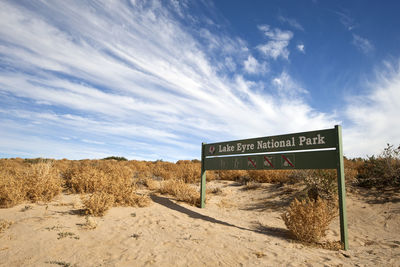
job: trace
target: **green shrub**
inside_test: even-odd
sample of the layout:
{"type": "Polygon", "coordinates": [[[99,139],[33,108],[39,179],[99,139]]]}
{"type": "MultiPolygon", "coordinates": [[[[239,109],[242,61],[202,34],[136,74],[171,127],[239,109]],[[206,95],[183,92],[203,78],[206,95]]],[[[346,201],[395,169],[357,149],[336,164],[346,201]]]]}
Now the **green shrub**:
{"type": "Polygon", "coordinates": [[[124,161],[128,161],[125,157],[111,156],[109,157],[107,157],[102,160],[109,160],[124,161]]]}
{"type": "Polygon", "coordinates": [[[312,170],[304,179],[306,186],[307,196],[315,200],[319,198],[330,200],[335,198],[337,194],[337,174],[336,170],[312,170]]]}

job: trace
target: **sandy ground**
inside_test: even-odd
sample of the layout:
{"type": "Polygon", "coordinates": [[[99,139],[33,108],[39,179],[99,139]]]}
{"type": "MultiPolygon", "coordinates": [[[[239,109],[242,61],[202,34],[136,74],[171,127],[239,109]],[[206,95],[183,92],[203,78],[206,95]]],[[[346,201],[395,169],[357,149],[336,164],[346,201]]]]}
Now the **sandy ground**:
{"type": "MultiPolygon", "coordinates": [[[[0,266],[400,266],[400,197],[391,197],[388,202],[383,195],[370,195],[367,190],[347,194],[347,204],[350,251],[335,251],[304,245],[291,240],[280,215],[288,203],[288,195],[290,188],[265,183],[257,189],[247,190],[229,181],[214,181],[207,184],[210,188],[221,188],[220,195],[212,194],[204,210],[179,202],[167,196],[152,195],[152,206],[143,208],[121,207],[110,209],[104,217],[87,220],[85,216],[79,215],[80,200],[78,195],[61,195],[52,202],[45,204],[24,204],[8,209],[0,209],[0,219],[15,222],[0,235],[0,266]],[[96,229],[86,229],[91,225],[96,225],[96,229]]],[[[327,240],[340,240],[338,219],[333,221],[328,232],[327,240]]]]}

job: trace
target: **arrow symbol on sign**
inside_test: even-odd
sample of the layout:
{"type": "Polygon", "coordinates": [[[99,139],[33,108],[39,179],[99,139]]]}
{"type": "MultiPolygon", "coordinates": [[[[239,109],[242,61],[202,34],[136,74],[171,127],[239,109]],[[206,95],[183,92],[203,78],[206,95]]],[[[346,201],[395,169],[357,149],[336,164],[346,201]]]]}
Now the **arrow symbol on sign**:
{"type": "Polygon", "coordinates": [[[268,158],[269,157],[264,156],[264,158],[269,165],[273,168],[274,168],[273,164],[271,162],[268,158]]]}
{"type": "Polygon", "coordinates": [[[282,154],[282,158],[292,167],[294,167],[294,166],[290,160],[286,157],[283,155],[282,154]]]}

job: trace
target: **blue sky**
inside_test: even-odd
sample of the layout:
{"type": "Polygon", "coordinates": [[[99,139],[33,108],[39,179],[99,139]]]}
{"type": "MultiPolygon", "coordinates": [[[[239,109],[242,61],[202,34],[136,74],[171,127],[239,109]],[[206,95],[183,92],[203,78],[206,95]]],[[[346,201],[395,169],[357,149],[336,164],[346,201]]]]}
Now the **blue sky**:
{"type": "Polygon", "coordinates": [[[200,142],[214,142],[332,128],[337,124],[343,125],[344,147],[345,156],[354,157],[378,154],[388,143],[400,145],[400,38],[399,1],[276,1],[180,0],[148,1],[0,1],[0,157],[42,157],[75,159],[123,156],[129,159],[150,160],[162,159],[171,161],[200,158],[200,142]]]}

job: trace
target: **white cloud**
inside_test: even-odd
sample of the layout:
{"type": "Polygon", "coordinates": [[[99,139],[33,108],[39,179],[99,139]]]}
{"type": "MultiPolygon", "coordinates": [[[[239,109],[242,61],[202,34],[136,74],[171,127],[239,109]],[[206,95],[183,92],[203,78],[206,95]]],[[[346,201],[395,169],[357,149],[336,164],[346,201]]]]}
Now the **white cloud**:
{"type": "Polygon", "coordinates": [[[261,63],[257,62],[259,61],[252,56],[250,54],[247,59],[244,62],[244,68],[247,73],[251,74],[255,74],[264,73],[268,71],[267,63],[265,62],[261,63]]]}
{"type": "Polygon", "coordinates": [[[296,46],[298,50],[302,53],[305,53],[305,48],[304,44],[300,43],[302,44],[299,44],[296,46]]]}
{"type": "MultiPolygon", "coordinates": [[[[336,123],[332,116],[314,110],[299,96],[303,89],[285,72],[278,76],[272,84],[261,84],[237,74],[232,77],[221,69],[235,70],[237,62],[244,62],[244,69],[249,72],[267,71],[267,63],[261,63],[251,56],[243,40],[223,34],[216,34],[211,31],[194,31],[187,25],[182,25],[160,1],[142,2],[137,0],[133,9],[123,2],[115,1],[89,5],[84,2],[29,2],[29,8],[25,8],[21,2],[1,1],[0,9],[0,52],[7,65],[0,73],[0,101],[2,108],[0,112],[0,151],[23,155],[81,158],[86,157],[101,157],[116,154],[132,158],[160,158],[172,160],[199,157],[201,141],[215,141],[234,138],[243,138],[331,127],[336,123]],[[222,61],[216,56],[220,52],[222,61]],[[227,66],[220,67],[221,62],[227,66]]],[[[268,58],[288,58],[287,46],[293,35],[290,31],[284,31],[264,25],[259,27],[270,40],[260,49],[268,58]]]]}
{"type": "Polygon", "coordinates": [[[236,63],[233,61],[232,57],[226,57],[225,60],[225,65],[226,67],[229,71],[234,72],[236,69],[236,63]]]}
{"type": "Polygon", "coordinates": [[[347,10],[345,10],[342,12],[337,11],[335,12],[338,16],[339,14],[339,19],[342,24],[348,31],[351,31],[358,26],[356,24],[355,22],[355,19],[351,17],[350,12],[347,10]]]}
{"type": "Polygon", "coordinates": [[[282,23],[286,23],[294,28],[298,30],[304,31],[304,28],[296,19],[290,18],[280,15],[279,17],[278,15],[278,20],[282,22],[282,23]]]}
{"type": "Polygon", "coordinates": [[[264,34],[264,35],[268,37],[269,41],[265,44],[257,46],[260,52],[262,52],[265,56],[270,57],[276,60],[279,56],[287,60],[289,55],[289,51],[287,47],[294,34],[290,31],[283,31],[278,28],[271,29],[269,25],[261,25],[258,27],[264,34]]]}
{"type": "Polygon", "coordinates": [[[391,64],[385,64],[387,66],[377,72],[376,80],[367,84],[369,88],[369,93],[361,96],[353,96],[346,110],[346,115],[351,122],[345,131],[344,140],[344,148],[348,155],[353,156],[363,156],[377,154],[389,143],[398,146],[400,143],[400,125],[398,122],[400,115],[399,102],[400,104],[400,72],[399,63],[396,68],[391,64]]]}
{"type": "Polygon", "coordinates": [[[360,36],[356,34],[353,34],[353,37],[352,44],[365,54],[368,54],[374,50],[374,46],[373,45],[369,40],[360,36]]]}
{"type": "Polygon", "coordinates": [[[304,95],[308,94],[308,91],[301,87],[298,83],[294,81],[286,71],[283,71],[280,75],[274,78],[273,77],[272,83],[277,90],[278,94],[287,99],[297,99],[304,95]]]}

